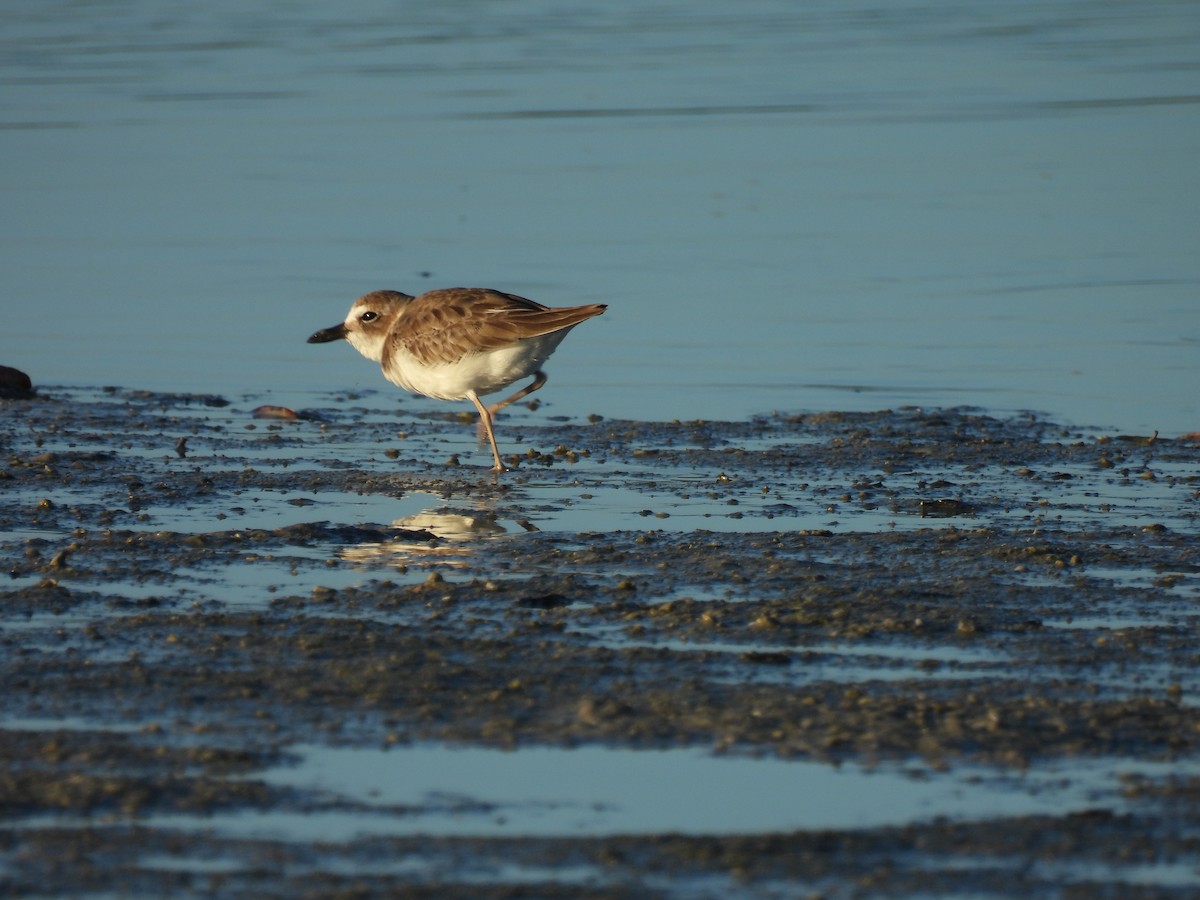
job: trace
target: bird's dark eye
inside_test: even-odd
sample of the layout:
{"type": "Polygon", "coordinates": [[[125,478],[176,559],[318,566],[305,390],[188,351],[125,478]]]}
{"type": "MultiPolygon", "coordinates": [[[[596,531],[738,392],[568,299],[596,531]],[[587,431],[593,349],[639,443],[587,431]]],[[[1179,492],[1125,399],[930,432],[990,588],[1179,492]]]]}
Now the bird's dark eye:
{"type": "Polygon", "coordinates": [[[378,318],[379,313],[372,311],[366,311],[360,317],[360,321],[364,323],[370,322],[378,318]]]}

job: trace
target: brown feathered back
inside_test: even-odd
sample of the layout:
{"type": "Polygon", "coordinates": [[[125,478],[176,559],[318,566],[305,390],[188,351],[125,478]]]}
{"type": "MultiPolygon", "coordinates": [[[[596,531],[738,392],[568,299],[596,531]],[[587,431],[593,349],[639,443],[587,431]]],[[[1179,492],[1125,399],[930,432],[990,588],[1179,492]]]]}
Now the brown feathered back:
{"type": "Polygon", "coordinates": [[[384,350],[384,364],[400,348],[426,366],[452,363],[471,353],[485,352],[510,345],[522,339],[540,336],[571,327],[606,310],[605,304],[592,304],[573,307],[549,308],[529,299],[488,289],[470,288],[452,288],[427,292],[410,301],[399,315],[403,325],[392,332],[384,350]]]}

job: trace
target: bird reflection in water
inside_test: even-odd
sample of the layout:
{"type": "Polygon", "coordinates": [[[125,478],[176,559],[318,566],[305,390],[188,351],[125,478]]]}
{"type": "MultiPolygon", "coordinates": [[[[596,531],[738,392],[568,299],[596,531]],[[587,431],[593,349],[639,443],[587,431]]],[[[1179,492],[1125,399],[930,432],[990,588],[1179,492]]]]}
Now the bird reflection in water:
{"type": "Polygon", "coordinates": [[[397,567],[406,567],[409,563],[437,561],[453,567],[463,567],[472,552],[471,543],[501,537],[509,532],[499,523],[494,510],[428,510],[393,521],[393,527],[400,530],[396,540],[381,542],[367,542],[345,547],[338,554],[345,561],[362,565],[381,564],[397,567]]]}

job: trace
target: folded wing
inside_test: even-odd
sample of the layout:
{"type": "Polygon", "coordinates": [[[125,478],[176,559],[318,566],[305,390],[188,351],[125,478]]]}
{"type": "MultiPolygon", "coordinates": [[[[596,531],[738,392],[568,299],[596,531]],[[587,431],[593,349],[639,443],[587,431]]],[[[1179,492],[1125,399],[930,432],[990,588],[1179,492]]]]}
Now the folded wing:
{"type": "Polygon", "coordinates": [[[573,307],[549,308],[526,298],[487,289],[454,288],[427,292],[409,303],[389,335],[384,354],[385,361],[401,349],[424,365],[450,364],[469,354],[486,352],[515,344],[519,341],[566,329],[605,311],[606,305],[594,304],[573,307]]]}

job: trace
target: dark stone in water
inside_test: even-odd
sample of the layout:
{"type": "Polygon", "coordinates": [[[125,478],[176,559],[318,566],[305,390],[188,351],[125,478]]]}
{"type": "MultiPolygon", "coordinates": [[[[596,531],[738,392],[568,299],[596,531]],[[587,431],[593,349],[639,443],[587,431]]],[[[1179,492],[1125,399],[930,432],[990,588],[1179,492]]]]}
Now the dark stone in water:
{"type": "Polygon", "coordinates": [[[12,367],[0,365],[0,398],[11,399],[26,399],[35,395],[30,377],[22,371],[12,367]]]}
{"type": "Polygon", "coordinates": [[[518,606],[525,608],[546,610],[560,608],[569,605],[571,601],[566,597],[560,594],[552,593],[541,596],[534,596],[526,597],[517,601],[518,606]]]}

